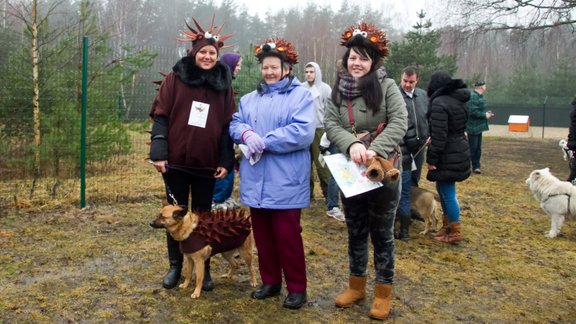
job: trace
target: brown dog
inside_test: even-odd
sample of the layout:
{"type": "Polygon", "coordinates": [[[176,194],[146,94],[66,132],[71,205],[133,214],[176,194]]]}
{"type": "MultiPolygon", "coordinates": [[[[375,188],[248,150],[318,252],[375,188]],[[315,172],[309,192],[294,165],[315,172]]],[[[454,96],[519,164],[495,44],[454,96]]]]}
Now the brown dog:
{"type": "Polygon", "coordinates": [[[419,234],[424,235],[430,232],[431,229],[434,233],[437,229],[438,219],[436,211],[438,206],[436,200],[437,194],[423,188],[412,186],[410,195],[411,199],[411,208],[418,213],[423,218],[425,225],[425,229],[419,234]]]}
{"type": "Polygon", "coordinates": [[[190,284],[194,273],[196,277],[195,289],[190,297],[195,298],[200,297],[204,272],[204,261],[213,255],[220,253],[230,263],[230,270],[227,277],[233,278],[238,267],[237,262],[234,258],[234,253],[238,252],[249,268],[252,288],[257,286],[256,272],[252,264],[254,242],[249,217],[244,215],[244,210],[230,209],[226,211],[207,212],[199,214],[189,211],[184,206],[165,205],[152,223],[159,227],[164,226],[174,239],[180,242],[180,248],[184,256],[183,274],[186,280],[178,287],[187,288],[190,284]]]}

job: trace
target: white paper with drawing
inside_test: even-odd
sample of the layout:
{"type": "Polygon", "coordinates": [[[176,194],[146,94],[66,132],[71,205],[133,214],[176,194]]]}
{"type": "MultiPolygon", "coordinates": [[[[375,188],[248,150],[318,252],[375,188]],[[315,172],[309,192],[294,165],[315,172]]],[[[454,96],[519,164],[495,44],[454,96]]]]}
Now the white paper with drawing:
{"type": "Polygon", "coordinates": [[[342,153],[324,156],[324,157],[326,163],[344,196],[348,198],[380,187],[382,186],[382,184],[373,182],[368,179],[365,174],[366,168],[365,166],[359,166],[350,160],[342,153]]]}

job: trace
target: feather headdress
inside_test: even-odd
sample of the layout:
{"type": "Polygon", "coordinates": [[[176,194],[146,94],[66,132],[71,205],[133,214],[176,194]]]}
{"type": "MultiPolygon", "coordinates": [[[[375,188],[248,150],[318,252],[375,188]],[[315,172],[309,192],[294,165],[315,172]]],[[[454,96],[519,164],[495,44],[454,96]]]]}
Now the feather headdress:
{"type": "Polygon", "coordinates": [[[371,23],[360,22],[362,23],[355,24],[348,27],[341,36],[341,45],[349,48],[353,46],[357,46],[374,49],[378,57],[383,58],[389,56],[389,47],[388,49],[389,42],[384,31],[378,28],[371,23]]]}
{"type": "Polygon", "coordinates": [[[186,25],[190,31],[181,31],[181,36],[176,39],[182,42],[192,42],[192,49],[189,54],[190,56],[194,56],[199,49],[207,45],[212,45],[218,50],[232,47],[232,45],[225,46],[224,42],[232,37],[232,34],[222,36],[221,33],[224,24],[220,25],[219,28],[214,23],[215,16],[213,16],[209,29],[205,31],[194,17],[192,19],[197,29],[193,29],[186,21],[186,25]]]}
{"type": "Polygon", "coordinates": [[[288,41],[282,38],[270,38],[262,43],[262,44],[255,47],[254,52],[259,62],[262,62],[262,58],[269,56],[273,56],[277,57],[286,62],[293,65],[298,63],[298,54],[293,45],[288,41]]]}

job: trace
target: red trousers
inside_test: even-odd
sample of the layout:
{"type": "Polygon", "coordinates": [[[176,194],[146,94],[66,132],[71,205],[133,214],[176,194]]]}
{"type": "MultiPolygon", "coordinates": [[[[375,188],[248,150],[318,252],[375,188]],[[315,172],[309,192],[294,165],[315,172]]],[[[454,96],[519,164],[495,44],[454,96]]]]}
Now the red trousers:
{"type": "Polygon", "coordinates": [[[263,284],[273,285],[282,284],[282,273],[284,274],[287,290],[291,293],[300,293],[305,291],[307,283],[306,274],[306,268],[303,242],[301,234],[302,230],[300,223],[301,210],[297,209],[279,210],[250,208],[251,216],[252,226],[258,254],[259,270],[263,284]]]}

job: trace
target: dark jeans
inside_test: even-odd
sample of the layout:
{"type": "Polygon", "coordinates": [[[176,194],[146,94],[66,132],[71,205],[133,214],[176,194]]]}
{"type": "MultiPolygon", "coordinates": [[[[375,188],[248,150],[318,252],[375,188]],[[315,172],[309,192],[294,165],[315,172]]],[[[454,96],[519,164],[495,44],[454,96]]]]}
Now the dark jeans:
{"type": "Polygon", "coordinates": [[[416,169],[411,172],[412,183],[410,185],[418,187],[421,176],[422,167],[426,159],[426,157],[427,147],[421,149],[420,153],[419,154],[413,157],[415,165],[416,165],[416,169]]]}
{"type": "Polygon", "coordinates": [[[215,180],[214,178],[210,178],[192,175],[186,172],[174,169],[168,169],[170,170],[162,175],[166,186],[167,199],[169,203],[174,203],[169,194],[173,195],[179,205],[184,205],[192,210],[201,211],[210,211],[211,209],[213,192],[214,192],[215,180]],[[189,208],[189,198],[191,194],[191,205],[189,208]]]}
{"type": "Polygon", "coordinates": [[[213,201],[217,203],[221,203],[225,201],[231,197],[233,191],[234,183],[234,169],[232,169],[225,178],[216,180],[213,198],[213,201]]]}
{"type": "Polygon", "coordinates": [[[408,171],[404,170],[401,175],[402,186],[401,187],[401,198],[399,203],[398,212],[398,217],[404,217],[409,220],[411,216],[410,212],[410,208],[411,198],[410,193],[412,176],[412,173],[409,169],[408,171]]]}
{"type": "Polygon", "coordinates": [[[468,139],[470,150],[470,155],[472,164],[472,168],[473,170],[478,169],[480,169],[480,161],[482,150],[481,151],[482,143],[482,133],[474,135],[468,134],[468,139]]]}
{"type": "Polygon", "coordinates": [[[380,188],[358,195],[347,198],[342,198],[348,233],[348,244],[349,266],[350,275],[357,276],[366,276],[369,253],[368,238],[370,237],[373,247],[374,264],[376,275],[376,283],[387,284],[393,284],[395,257],[394,228],[395,215],[400,197],[400,182],[398,181],[393,184],[385,184],[380,188]]]}

